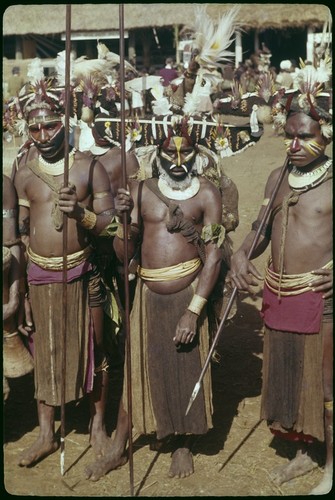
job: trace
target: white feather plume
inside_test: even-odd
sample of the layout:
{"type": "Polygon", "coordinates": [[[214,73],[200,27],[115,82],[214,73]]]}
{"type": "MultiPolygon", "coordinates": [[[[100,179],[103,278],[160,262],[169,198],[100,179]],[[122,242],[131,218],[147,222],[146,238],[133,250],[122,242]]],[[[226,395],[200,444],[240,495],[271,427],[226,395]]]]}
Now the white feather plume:
{"type": "MultiPolygon", "coordinates": [[[[104,44],[102,42],[98,41],[97,46],[98,55],[98,59],[107,61],[108,62],[114,67],[120,64],[120,56],[117,54],[113,52],[109,51],[108,47],[104,44]]],[[[126,69],[132,72],[136,75],[138,74],[137,70],[127,61],[125,59],[124,65],[125,63],[125,69],[126,69]]]]}
{"type": "Polygon", "coordinates": [[[193,89],[192,93],[187,93],[184,100],[185,104],[184,103],[183,110],[184,114],[191,116],[200,112],[196,111],[199,109],[201,98],[197,91],[196,86],[193,89]]]}
{"type": "Polygon", "coordinates": [[[129,80],[125,82],[125,89],[129,91],[133,91],[133,90],[137,91],[148,90],[154,87],[160,83],[161,77],[159,76],[152,75],[148,75],[146,76],[140,77],[129,80]]]}
{"type": "Polygon", "coordinates": [[[29,65],[27,69],[27,78],[29,82],[33,85],[37,84],[39,82],[44,79],[44,72],[42,63],[41,59],[37,58],[34,58],[29,65]]]}
{"type": "MultiPolygon", "coordinates": [[[[56,59],[56,65],[57,79],[60,86],[66,85],[65,84],[65,77],[66,59],[66,55],[65,50],[58,53],[56,59]]],[[[73,82],[74,78],[73,72],[73,68],[74,58],[72,52],[70,55],[70,82],[73,82]]]]}
{"type": "Polygon", "coordinates": [[[240,5],[236,5],[231,9],[223,14],[216,25],[207,13],[205,5],[196,5],[194,28],[196,38],[193,45],[199,52],[195,59],[200,66],[209,66],[223,67],[223,61],[230,61],[234,54],[233,52],[228,50],[233,41],[234,32],[238,26],[236,18],[240,9],[240,5]]]}
{"type": "Polygon", "coordinates": [[[157,116],[163,116],[170,115],[173,113],[170,109],[171,105],[167,97],[161,97],[156,100],[152,102],[152,107],[153,113],[157,116]]]}
{"type": "Polygon", "coordinates": [[[310,64],[306,65],[300,59],[301,68],[298,73],[297,78],[297,82],[299,86],[300,91],[304,93],[311,92],[309,93],[315,94],[320,89],[321,85],[328,82],[330,78],[331,69],[325,60],[320,61],[320,65],[316,68],[310,64]]]}

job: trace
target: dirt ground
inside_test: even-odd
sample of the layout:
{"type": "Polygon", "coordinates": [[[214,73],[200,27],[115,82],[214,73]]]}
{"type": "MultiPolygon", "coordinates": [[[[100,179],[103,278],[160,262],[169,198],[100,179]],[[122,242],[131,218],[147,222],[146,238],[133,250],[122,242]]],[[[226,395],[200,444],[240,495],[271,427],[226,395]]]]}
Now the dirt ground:
{"type": "MultiPolygon", "coordinates": [[[[219,340],[218,349],[222,357],[220,364],[212,365],[213,382],[214,428],[205,436],[197,440],[194,450],[195,474],[182,480],[168,478],[167,474],[170,464],[170,452],[157,452],[149,450],[149,442],[146,437],[133,434],[133,460],[134,496],[148,497],[225,496],[291,496],[307,494],[321,479],[323,448],[317,450],[320,464],[319,468],[300,478],[291,481],[279,487],[271,482],[269,474],[272,468],[287,461],[296,452],[292,446],[273,439],[265,424],[259,420],[260,405],[262,349],[262,324],[259,314],[261,289],[254,299],[244,294],[238,297],[238,311],[232,324],[225,327],[219,340]]],[[[66,410],[65,475],[61,476],[59,451],[48,457],[32,468],[21,468],[17,466],[18,455],[38,437],[38,427],[32,377],[26,376],[19,379],[10,379],[10,395],[4,406],[4,489],[10,495],[53,497],[51,496],[108,497],[130,496],[130,472],[128,464],[117,470],[113,471],[96,483],[84,479],[84,467],[95,459],[88,444],[88,410],[87,401],[69,405],[66,410]]],[[[285,156],[283,139],[276,136],[270,125],[266,125],[264,134],[258,145],[226,160],[226,172],[237,185],[240,198],[239,205],[240,225],[232,236],[235,249],[249,230],[251,222],[255,219],[262,201],[265,181],[271,170],[283,163],[285,156]]],[[[120,394],[121,370],[114,366],[111,376],[112,387],[108,415],[108,428],[111,433],[115,427],[117,401],[120,394]]],[[[8,171],[10,155],[14,152],[13,146],[5,145],[4,171],[8,171]]],[[[264,269],[267,254],[254,261],[259,269],[264,269]]],[[[57,427],[60,422],[58,415],[57,427]]]]}

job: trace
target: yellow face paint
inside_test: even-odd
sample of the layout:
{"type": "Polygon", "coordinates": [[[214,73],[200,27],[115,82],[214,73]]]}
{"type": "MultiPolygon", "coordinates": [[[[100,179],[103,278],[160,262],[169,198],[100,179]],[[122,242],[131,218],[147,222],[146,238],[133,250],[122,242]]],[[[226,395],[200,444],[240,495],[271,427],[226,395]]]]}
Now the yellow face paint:
{"type": "Polygon", "coordinates": [[[176,136],[172,138],[175,145],[177,153],[177,166],[179,166],[181,165],[181,161],[180,152],[183,138],[181,137],[176,136]]]}
{"type": "Polygon", "coordinates": [[[306,141],[305,144],[305,148],[311,155],[316,157],[320,155],[324,149],[322,145],[313,140],[309,141],[306,141]]]}
{"type": "MultiPolygon", "coordinates": [[[[301,149],[305,149],[310,155],[317,157],[323,152],[324,148],[321,144],[314,140],[309,140],[305,141],[303,140],[299,140],[299,145],[301,149]]],[[[295,137],[294,139],[285,139],[284,141],[286,148],[286,152],[288,153],[290,152],[292,148],[294,143],[299,139],[295,137]]]]}

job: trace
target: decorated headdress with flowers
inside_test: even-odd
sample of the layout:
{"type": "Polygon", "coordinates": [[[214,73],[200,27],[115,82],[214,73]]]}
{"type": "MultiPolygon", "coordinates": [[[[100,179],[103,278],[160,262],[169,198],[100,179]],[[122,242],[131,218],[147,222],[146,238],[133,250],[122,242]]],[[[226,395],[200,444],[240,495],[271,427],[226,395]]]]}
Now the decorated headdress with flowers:
{"type": "MultiPolygon", "coordinates": [[[[5,103],[5,109],[3,117],[3,126],[10,131],[15,131],[22,135],[26,134],[27,128],[27,121],[30,112],[35,109],[48,109],[62,116],[65,114],[65,86],[60,83],[56,77],[45,77],[41,60],[38,58],[34,58],[28,67],[27,77],[28,81],[20,91],[18,95],[12,98],[5,103]]],[[[72,93],[73,87],[70,90],[70,108],[73,112],[74,97],[72,93]]],[[[71,117],[75,115],[70,112],[71,117]]]]}
{"type": "Polygon", "coordinates": [[[278,100],[274,105],[272,110],[274,126],[279,133],[283,132],[287,118],[290,113],[302,112],[309,116],[320,124],[322,135],[328,139],[332,139],[333,135],[332,122],[332,92],[326,88],[331,76],[331,61],[329,57],[321,61],[319,66],[316,68],[311,64],[306,64],[300,59],[300,70],[297,77],[298,89],[284,92],[278,94],[278,100]]]}

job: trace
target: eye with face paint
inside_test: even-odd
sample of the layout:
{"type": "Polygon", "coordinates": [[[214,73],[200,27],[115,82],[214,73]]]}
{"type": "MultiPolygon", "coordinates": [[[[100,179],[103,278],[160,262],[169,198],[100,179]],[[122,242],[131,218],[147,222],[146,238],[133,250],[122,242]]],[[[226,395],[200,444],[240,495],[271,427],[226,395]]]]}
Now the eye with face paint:
{"type": "Polygon", "coordinates": [[[30,137],[38,150],[46,159],[57,159],[63,151],[65,132],[63,123],[60,116],[47,109],[36,109],[30,112],[28,120],[29,133],[30,137]]]}
{"type": "Polygon", "coordinates": [[[318,158],[322,158],[327,144],[321,133],[321,129],[319,123],[304,113],[293,113],[288,119],[285,126],[285,141],[286,151],[291,163],[298,167],[305,167],[310,164],[313,165],[318,158]]]}
{"type": "Polygon", "coordinates": [[[188,175],[192,168],[195,160],[196,150],[191,146],[189,144],[185,138],[181,137],[172,137],[168,146],[160,151],[161,164],[164,169],[169,175],[179,177],[188,175]]]}
{"type": "Polygon", "coordinates": [[[287,153],[299,151],[301,149],[305,149],[311,156],[318,157],[322,153],[324,149],[323,145],[314,140],[300,140],[297,136],[292,139],[285,139],[285,144],[287,153]]]}

